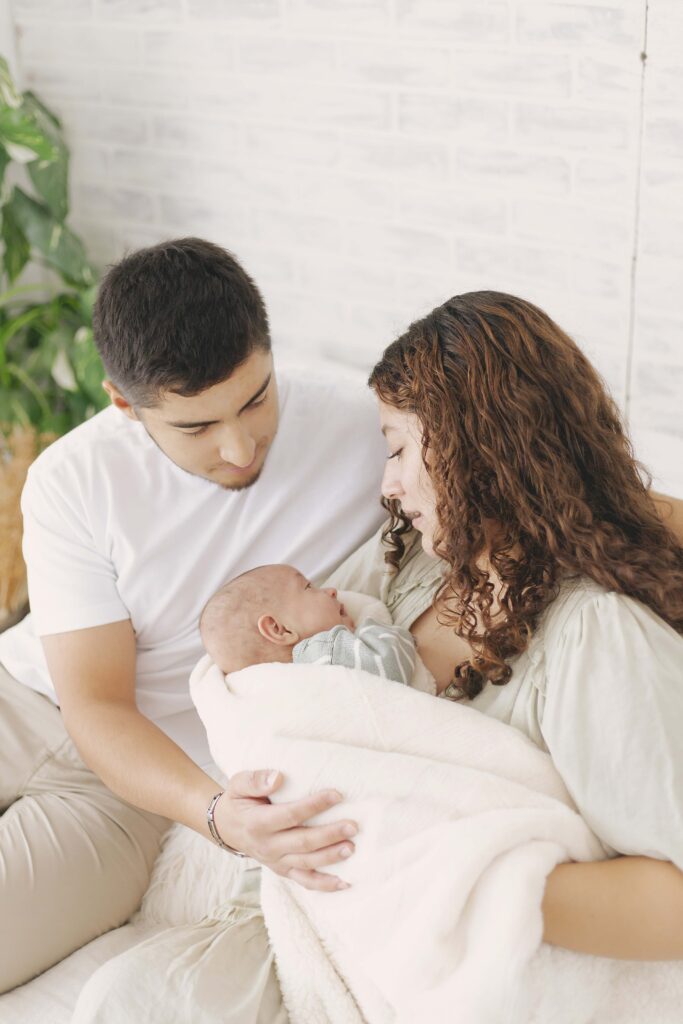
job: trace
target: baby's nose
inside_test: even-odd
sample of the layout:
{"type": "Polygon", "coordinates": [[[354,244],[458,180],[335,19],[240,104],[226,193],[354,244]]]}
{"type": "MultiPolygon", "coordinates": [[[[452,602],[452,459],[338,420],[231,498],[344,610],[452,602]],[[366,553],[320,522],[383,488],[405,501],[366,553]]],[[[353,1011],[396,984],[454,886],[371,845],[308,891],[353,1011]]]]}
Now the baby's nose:
{"type": "Polygon", "coordinates": [[[337,592],[335,588],[327,588],[326,591],[334,600],[337,596],[337,592]]]}

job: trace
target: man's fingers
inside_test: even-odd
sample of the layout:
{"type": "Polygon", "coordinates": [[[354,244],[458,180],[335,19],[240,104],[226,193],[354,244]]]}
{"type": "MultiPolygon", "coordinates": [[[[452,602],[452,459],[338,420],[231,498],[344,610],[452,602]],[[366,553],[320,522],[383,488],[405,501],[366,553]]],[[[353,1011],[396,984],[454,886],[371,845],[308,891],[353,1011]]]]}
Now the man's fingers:
{"type": "Polygon", "coordinates": [[[231,797],[262,798],[277,790],[282,783],[283,779],[281,773],[276,770],[268,769],[245,771],[234,774],[229,780],[225,790],[231,797]]]}
{"type": "Polygon", "coordinates": [[[345,842],[337,843],[322,849],[318,849],[313,852],[302,854],[291,854],[283,856],[278,863],[278,870],[288,868],[309,871],[336,864],[349,858],[355,851],[355,845],[347,840],[345,842]]]}
{"type": "Polygon", "coordinates": [[[298,800],[274,805],[270,817],[270,827],[275,831],[292,829],[302,825],[311,818],[337,804],[344,798],[335,790],[326,790],[298,800]]]}
{"type": "Polygon", "coordinates": [[[348,842],[357,834],[357,826],[351,821],[345,820],[328,825],[300,827],[280,832],[272,838],[277,841],[273,845],[274,855],[279,858],[306,856],[329,848],[334,845],[341,846],[345,842],[353,848],[353,843],[348,842]]]}
{"type": "Polygon", "coordinates": [[[313,871],[307,871],[293,868],[288,872],[287,877],[301,885],[305,888],[310,890],[332,892],[339,891],[350,888],[350,886],[335,876],[313,871]]]}

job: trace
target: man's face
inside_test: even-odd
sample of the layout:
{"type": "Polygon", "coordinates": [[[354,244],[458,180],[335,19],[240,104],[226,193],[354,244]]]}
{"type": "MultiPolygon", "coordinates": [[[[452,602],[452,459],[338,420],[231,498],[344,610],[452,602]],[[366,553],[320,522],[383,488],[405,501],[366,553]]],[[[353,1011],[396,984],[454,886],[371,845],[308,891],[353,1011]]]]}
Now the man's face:
{"type": "Polygon", "coordinates": [[[194,396],[184,397],[172,392],[165,392],[155,407],[132,409],[110,384],[107,390],[115,404],[132,418],[139,419],[158,447],[180,468],[229,490],[238,490],[251,486],[258,478],[277,430],[279,406],[271,352],[256,349],[227,379],[194,396]]]}

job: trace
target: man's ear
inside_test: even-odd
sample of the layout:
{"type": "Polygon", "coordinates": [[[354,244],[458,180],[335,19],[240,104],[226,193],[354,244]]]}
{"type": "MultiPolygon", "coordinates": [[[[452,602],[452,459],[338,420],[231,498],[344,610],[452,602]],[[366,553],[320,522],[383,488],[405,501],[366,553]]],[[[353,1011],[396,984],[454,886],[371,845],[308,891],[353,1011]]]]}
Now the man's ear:
{"type": "Polygon", "coordinates": [[[134,421],[139,419],[134,409],[127,400],[110,380],[103,380],[102,387],[108,395],[113,405],[134,421]]]}
{"type": "Polygon", "coordinates": [[[259,632],[264,638],[273,643],[280,646],[293,646],[298,643],[300,638],[298,634],[279,622],[272,615],[263,615],[258,619],[257,626],[259,632]]]}

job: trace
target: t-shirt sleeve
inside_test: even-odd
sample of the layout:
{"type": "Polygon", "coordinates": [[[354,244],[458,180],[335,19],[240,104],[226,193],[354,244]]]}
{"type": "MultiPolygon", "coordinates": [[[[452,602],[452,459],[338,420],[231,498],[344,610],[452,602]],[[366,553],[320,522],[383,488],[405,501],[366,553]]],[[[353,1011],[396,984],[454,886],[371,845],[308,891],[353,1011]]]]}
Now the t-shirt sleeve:
{"type": "Polygon", "coordinates": [[[92,535],[77,487],[70,492],[65,481],[71,478],[66,474],[41,475],[37,468],[30,471],[22,494],[21,505],[24,522],[23,553],[27,567],[29,598],[36,635],[46,635],[77,630],[128,619],[129,615],[118,593],[114,566],[104,552],[100,550],[92,535]]]}
{"type": "Polygon", "coordinates": [[[559,635],[546,645],[546,698],[540,726],[554,762],[584,819],[599,837],[621,854],[646,856],[671,861],[683,870],[683,638],[644,605],[621,595],[607,593],[592,597],[570,614],[559,635]]]}

